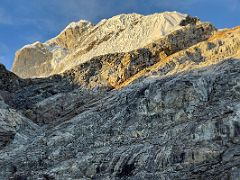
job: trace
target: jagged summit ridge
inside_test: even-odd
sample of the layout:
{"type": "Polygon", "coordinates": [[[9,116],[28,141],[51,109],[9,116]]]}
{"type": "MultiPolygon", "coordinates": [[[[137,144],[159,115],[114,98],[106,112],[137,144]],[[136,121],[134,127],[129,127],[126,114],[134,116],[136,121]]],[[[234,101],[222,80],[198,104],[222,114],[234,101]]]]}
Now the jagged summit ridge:
{"type": "Polygon", "coordinates": [[[65,28],[58,36],[44,43],[36,43],[26,46],[18,51],[16,55],[12,70],[18,75],[25,78],[48,76],[52,74],[57,74],[73,67],[76,65],[91,59],[93,57],[106,54],[118,52],[126,52],[143,47],[152,42],[182,27],[179,25],[188,15],[176,12],[166,12],[145,16],[138,14],[124,14],[116,16],[106,20],[103,20],[94,26],[91,22],[81,20],[78,22],[72,23],[65,28]]]}
{"type": "Polygon", "coordinates": [[[70,28],[74,28],[78,27],[81,28],[83,26],[90,26],[91,28],[91,24],[93,26],[91,22],[86,20],[81,20],[77,22],[71,22],[60,34],[65,32],[66,30],[70,28]]]}

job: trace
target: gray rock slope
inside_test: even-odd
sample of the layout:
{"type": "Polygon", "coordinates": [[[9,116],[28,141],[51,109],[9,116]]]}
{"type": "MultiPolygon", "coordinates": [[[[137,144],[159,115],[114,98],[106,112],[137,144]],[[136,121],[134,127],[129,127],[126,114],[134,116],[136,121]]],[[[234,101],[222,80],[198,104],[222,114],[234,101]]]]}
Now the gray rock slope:
{"type": "Polygon", "coordinates": [[[143,179],[180,180],[192,179],[235,180],[240,179],[240,28],[236,28],[218,31],[211,25],[207,23],[188,23],[194,19],[189,19],[183,22],[184,27],[142,48],[128,52],[108,54],[96,57],[65,72],[47,78],[23,79],[8,71],[1,64],[0,72],[0,180],[31,180],[100,179],[128,179],[139,180],[143,179]]]}
{"type": "MultiPolygon", "coordinates": [[[[60,93],[48,100],[49,106],[45,104],[49,109],[58,108],[58,104],[64,105],[69,102],[70,106],[65,107],[64,111],[74,110],[75,115],[70,114],[68,118],[52,126],[39,126],[20,115],[14,114],[12,108],[1,107],[1,118],[8,126],[8,130],[0,134],[5,139],[10,138],[8,146],[5,141],[0,138],[1,142],[5,147],[1,149],[0,166],[0,179],[18,178],[25,179],[140,179],[209,179],[238,179],[240,170],[239,152],[240,146],[240,60],[230,59],[219,64],[196,71],[187,72],[165,78],[147,78],[122,90],[109,92],[103,96],[94,93],[85,95],[83,91],[78,89],[65,93],[60,93]],[[86,104],[81,97],[89,98],[86,104]],[[19,122],[8,122],[10,120],[19,122]]],[[[1,123],[1,128],[5,127],[1,123]]]]}

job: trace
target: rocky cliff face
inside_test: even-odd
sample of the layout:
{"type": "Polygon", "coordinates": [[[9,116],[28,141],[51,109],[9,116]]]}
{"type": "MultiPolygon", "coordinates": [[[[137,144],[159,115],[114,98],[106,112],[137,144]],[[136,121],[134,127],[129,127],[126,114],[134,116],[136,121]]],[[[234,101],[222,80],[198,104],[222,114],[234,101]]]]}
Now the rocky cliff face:
{"type": "Polygon", "coordinates": [[[182,27],[180,23],[186,19],[187,15],[174,12],[167,12],[148,16],[144,16],[137,14],[125,14],[116,16],[107,20],[103,20],[94,26],[90,22],[84,21],[80,21],[76,23],[72,23],[56,37],[44,43],[37,42],[31,45],[27,45],[17,52],[13,67],[13,72],[14,72],[21,77],[27,78],[49,76],[49,75],[58,73],[71,68],[78,64],[88,60],[96,56],[112,53],[121,52],[126,52],[140,48],[141,48],[154,41],[182,27]]]}
{"type": "MultiPolygon", "coordinates": [[[[0,179],[61,179],[167,179],[206,179],[223,180],[227,179],[238,180],[240,176],[240,50],[240,27],[218,31],[211,24],[201,22],[197,19],[183,16],[177,13],[166,13],[144,17],[139,15],[130,15],[118,16],[100,23],[115,30],[116,20],[121,19],[121,23],[131,25],[133,16],[140,21],[145,18],[151,17],[153,22],[159,16],[169,19],[164,23],[164,28],[169,30],[169,22],[173,29],[143,44],[139,43],[133,48],[118,51],[108,50],[112,53],[91,55],[88,60],[79,61],[76,66],[61,73],[44,78],[28,79],[23,79],[8,71],[1,65],[0,72],[0,179]],[[173,15],[181,16],[179,20],[169,17],[173,15]]],[[[46,70],[48,59],[47,45],[52,43],[60,47],[60,58],[63,46],[70,55],[79,48],[78,38],[92,39],[87,36],[97,27],[86,21],[80,21],[69,25],[59,36],[43,44],[37,43],[32,47],[26,47],[18,53],[34,54],[37,58],[38,53],[45,56],[36,61],[23,56],[33,64],[27,74],[20,69],[25,67],[18,67],[22,62],[21,58],[15,61],[15,68],[22,77],[50,75],[54,69],[46,70]],[[35,72],[33,67],[42,61],[41,71],[35,72]]],[[[51,62],[54,55],[59,49],[55,48],[53,53],[48,57],[51,62]]],[[[70,59],[59,58],[59,62],[70,62],[70,59]]],[[[94,42],[94,46],[101,46],[101,43],[94,42]]]]}

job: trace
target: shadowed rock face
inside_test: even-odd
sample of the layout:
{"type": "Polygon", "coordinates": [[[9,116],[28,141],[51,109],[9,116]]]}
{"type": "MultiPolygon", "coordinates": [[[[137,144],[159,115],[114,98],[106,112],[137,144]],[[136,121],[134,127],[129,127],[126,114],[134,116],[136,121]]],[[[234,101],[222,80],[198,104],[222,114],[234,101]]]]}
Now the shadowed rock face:
{"type": "Polygon", "coordinates": [[[5,65],[0,64],[0,90],[3,91],[8,91],[13,92],[17,90],[21,87],[24,86],[24,81],[20,78],[14,74],[6,70],[7,69],[3,66],[5,65]]]}
{"type": "MultiPolygon", "coordinates": [[[[128,52],[114,53],[95,57],[63,73],[45,78],[31,79],[22,79],[0,66],[0,179],[105,179],[191,179],[238,180],[240,176],[240,61],[240,31],[239,27],[218,32],[211,24],[203,23],[197,23],[197,19],[186,18],[182,23],[183,27],[139,49],[128,52]]],[[[82,21],[85,27],[91,26],[88,22],[82,21]]],[[[70,41],[66,46],[73,46],[70,41]]],[[[74,23],[68,27],[75,27],[74,23]]]]}

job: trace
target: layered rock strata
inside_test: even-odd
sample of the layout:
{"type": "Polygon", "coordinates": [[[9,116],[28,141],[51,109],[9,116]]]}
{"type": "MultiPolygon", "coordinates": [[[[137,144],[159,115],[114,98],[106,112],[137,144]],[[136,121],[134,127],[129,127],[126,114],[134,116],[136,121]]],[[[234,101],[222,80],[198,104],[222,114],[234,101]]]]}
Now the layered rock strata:
{"type": "Polygon", "coordinates": [[[37,42],[31,45],[28,45],[24,47],[17,52],[13,66],[13,72],[14,72],[21,77],[27,78],[48,76],[52,74],[57,74],[71,68],[92,58],[101,55],[120,52],[128,52],[143,47],[152,42],[182,27],[180,24],[183,20],[183,25],[194,22],[194,20],[190,21],[187,15],[175,12],[167,12],[163,13],[155,14],[147,16],[143,16],[138,14],[124,14],[113,17],[107,20],[103,20],[94,26],[91,22],[81,20],[81,21],[74,23],[72,23],[68,26],[56,37],[44,43],[37,42]]]}
{"type": "MultiPolygon", "coordinates": [[[[45,179],[135,179],[169,179],[184,180],[189,179],[238,180],[240,176],[240,52],[240,27],[218,31],[210,24],[200,22],[196,19],[187,18],[180,23],[184,26],[135,50],[127,52],[118,52],[94,57],[62,73],[45,78],[23,79],[8,71],[1,65],[0,72],[0,179],[45,179]]],[[[72,46],[71,41],[67,46],[72,46]]]]}

